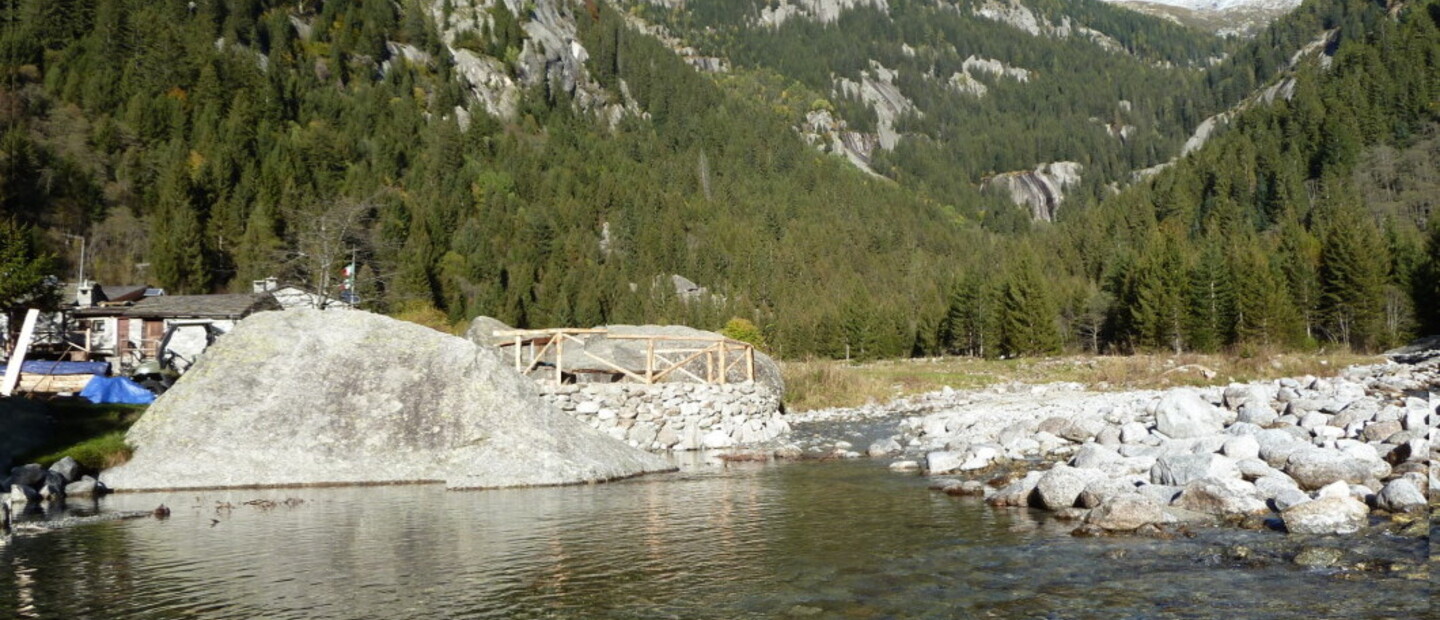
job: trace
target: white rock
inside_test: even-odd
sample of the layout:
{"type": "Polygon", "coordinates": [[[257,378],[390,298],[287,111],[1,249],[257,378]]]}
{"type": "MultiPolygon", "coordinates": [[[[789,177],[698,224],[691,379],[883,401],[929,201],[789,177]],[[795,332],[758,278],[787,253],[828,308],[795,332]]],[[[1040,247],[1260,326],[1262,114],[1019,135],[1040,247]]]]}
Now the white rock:
{"type": "Polygon", "coordinates": [[[1156,406],[1156,427],[1159,432],[1176,439],[1192,438],[1215,434],[1223,431],[1223,417],[1217,408],[1202,399],[1198,393],[1190,389],[1178,389],[1167,392],[1156,406]]]}
{"type": "Polygon", "coordinates": [[[1221,449],[1221,453],[1234,460],[1253,459],[1259,458],[1259,444],[1253,436],[1249,435],[1241,435],[1227,439],[1221,449]]]}

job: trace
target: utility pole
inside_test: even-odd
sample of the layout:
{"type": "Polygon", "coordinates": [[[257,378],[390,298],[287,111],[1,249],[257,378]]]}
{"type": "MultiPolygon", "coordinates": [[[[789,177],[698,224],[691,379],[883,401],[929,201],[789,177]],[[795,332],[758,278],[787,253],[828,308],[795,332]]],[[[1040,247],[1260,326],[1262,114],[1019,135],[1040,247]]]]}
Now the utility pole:
{"type": "Polygon", "coordinates": [[[80,256],[77,279],[77,284],[82,284],[85,280],[84,275],[86,251],[86,239],[84,236],[62,233],[67,238],[80,240],[80,256]]]}

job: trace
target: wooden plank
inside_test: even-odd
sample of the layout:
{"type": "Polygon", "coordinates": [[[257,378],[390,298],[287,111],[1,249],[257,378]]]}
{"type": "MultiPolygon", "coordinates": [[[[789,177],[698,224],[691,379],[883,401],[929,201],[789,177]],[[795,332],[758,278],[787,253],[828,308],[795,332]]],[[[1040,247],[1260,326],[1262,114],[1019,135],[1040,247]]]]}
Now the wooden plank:
{"type": "Polygon", "coordinates": [[[549,350],[553,342],[547,342],[541,350],[537,353],[534,352],[533,345],[532,348],[531,360],[529,364],[521,373],[527,375],[536,368],[546,352],[549,350]]]}
{"type": "Polygon", "coordinates": [[[746,347],[746,363],[747,381],[754,382],[755,378],[755,351],[753,346],[746,347]]]}
{"type": "Polygon", "coordinates": [[[693,354],[674,366],[661,372],[655,377],[655,381],[658,381],[662,379],[670,373],[698,358],[703,354],[707,353],[710,349],[707,349],[693,354]]]}
{"type": "Polygon", "coordinates": [[[565,337],[563,335],[555,340],[557,353],[556,355],[555,372],[555,380],[557,385],[563,384],[563,361],[565,337]]]}
{"type": "Polygon", "coordinates": [[[39,311],[32,308],[27,311],[15,348],[7,363],[7,370],[0,385],[0,394],[7,397],[13,395],[16,384],[20,376],[21,367],[33,337],[35,326],[38,319],[39,311]]]}
{"type": "Polygon", "coordinates": [[[681,366],[677,366],[669,359],[660,355],[656,355],[656,357],[667,364],[671,364],[675,369],[676,372],[686,375],[698,382],[705,383],[709,381],[700,377],[681,366]]]}

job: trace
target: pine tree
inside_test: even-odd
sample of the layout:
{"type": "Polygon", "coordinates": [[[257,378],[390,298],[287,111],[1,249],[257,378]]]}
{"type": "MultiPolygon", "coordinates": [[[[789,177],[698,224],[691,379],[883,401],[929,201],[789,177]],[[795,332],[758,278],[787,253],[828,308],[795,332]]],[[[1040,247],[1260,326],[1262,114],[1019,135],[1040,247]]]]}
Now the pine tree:
{"type": "Polygon", "coordinates": [[[1233,324],[1237,341],[1265,346],[1289,345],[1297,341],[1298,321],[1290,296],[1286,292],[1284,273],[1276,261],[1272,261],[1253,237],[1234,244],[1229,257],[1229,270],[1233,274],[1235,311],[1233,324]]]}
{"type": "Polygon", "coordinates": [[[1176,226],[1168,226],[1153,234],[1139,258],[1131,288],[1133,301],[1130,307],[1135,334],[1141,346],[1156,349],[1170,349],[1177,353],[1183,351],[1188,306],[1185,299],[1187,264],[1182,238],[1176,226]]]}
{"type": "Polygon", "coordinates": [[[1417,318],[1424,333],[1431,335],[1440,334],[1440,211],[1432,211],[1429,217],[1429,228],[1424,263],[1418,270],[1418,274],[1412,281],[1412,294],[1417,312],[1417,318]]]}
{"type": "Polygon", "coordinates": [[[1368,350],[1383,344],[1381,320],[1386,276],[1389,266],[1388,251],[1374,221],[1350,190],[1340,182],[1328,183],[1326,212],[1328,216],[1320,254],[1320,307],[1325,329],[1331,340],[1347,344],[1357,349],[1368,350]]]}
{"type": "Polygon", "coordinates": [[[1225,255],[1217,240],[1206,244],[1198,255],[1190,273],[1188,296],[1189,314],[1187,341],[1192,349],[1203,351],[1213,351],[1233,340],[1234,298],[1230,273],[1225,262],[1225,255]]]}
{"type": "Polygon", "coordinates": [[[1052,354],[1060,350],[1061,340],[1057,324],[1058,311],[1033,251],[1023,245],[1011,259],[1001,289],[1001,303],[999,307],[999,348],[1003,354],[1011,356],[1052,354]]]}
{"type": "Polygon", "coordinates": [[[150,274],[155,284],[167,288],[173,293],[208,293],[209,275],[204,257],[201,227],[190,194],[190,183],[185,160],[178,157],[164,172],[159,187],[159,193],[156,209],[151,218],[150,274]]]}

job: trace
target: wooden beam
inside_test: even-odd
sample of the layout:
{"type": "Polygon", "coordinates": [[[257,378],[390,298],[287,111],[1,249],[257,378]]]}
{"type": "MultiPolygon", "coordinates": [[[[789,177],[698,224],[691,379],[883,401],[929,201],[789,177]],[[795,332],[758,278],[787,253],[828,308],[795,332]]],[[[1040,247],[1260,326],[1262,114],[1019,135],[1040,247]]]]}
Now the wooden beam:
{"type": "Polygon", "coordinates": [[[607,334],[608,330],[603,329],[562,328],[558,329],[507,330],[493,330],[492,336],[506,338],[515,337],[530,338],[534,337],[553,336],[565,334],[607,334]]]}
{"type": "Polygon", "coordinates": [[[21,368],[31,342],[36,323],[38,319],[39,311],[32,308],[27,311],[16,345],[7,363],[7,369],[0,386],[0,396],[8,397],[13,395],[15,387],[20,375],[21,368]]]}
{"type": "Polygon", "coordinates": [[[654,380],[658,381],[664,378],[665,376],[679,368],[680,368],[710,351],[710,349],[706,349],[701,351],[697,352],[686,358],[676,365],[657,374],[654,380]]]}
{"type": "Polygon", "coordinates": [[[671,360],[661,355],[656,354],[656,357],[667,364],[671,364],[674,368],[676,372],[686,375],[698,382],[708,383],[708,379],[703,379],[697,375],[689,371],[682,366],[675,365],[671,360]]]}

